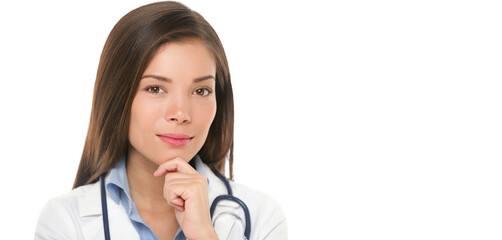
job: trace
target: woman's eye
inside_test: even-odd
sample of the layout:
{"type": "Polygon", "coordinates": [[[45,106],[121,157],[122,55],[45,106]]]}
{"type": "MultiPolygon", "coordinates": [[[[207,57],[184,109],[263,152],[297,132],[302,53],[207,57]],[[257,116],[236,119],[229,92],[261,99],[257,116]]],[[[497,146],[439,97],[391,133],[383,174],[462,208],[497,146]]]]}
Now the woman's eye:
{"type": "Polygon", "coordinates": [[[160,87],[156,86],[152,86],[145,89],[147,90],[147,91],[151,93],[156,94],[163,92],[163,91],[160,87]]]}
{"type": "Polygon", "coordinates": [[[201,88],[196,90],[195,89],[194,94],[201,96],[206,96],[212,93],[213,92],[209,89],[205,88],[201,88]]]}

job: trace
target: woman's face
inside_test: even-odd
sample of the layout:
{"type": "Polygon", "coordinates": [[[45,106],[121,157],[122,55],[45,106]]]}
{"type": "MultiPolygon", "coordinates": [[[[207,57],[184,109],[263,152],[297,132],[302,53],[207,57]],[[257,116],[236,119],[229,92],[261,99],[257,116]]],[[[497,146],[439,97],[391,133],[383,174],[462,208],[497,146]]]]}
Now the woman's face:
{"type": "Polygon", "coordinates": [[[210,127],[216,113],[215,80],[216,68],[215,61],[204,44],[198,41],[189,41],[180,43],[168,43],[159,48],[144,72],[132,104],[129,131],[129,140],[130,144],[129,155],[141,156],[158,165],[177,156],[189,162],[202,147],[206,139],[210,127]]]}

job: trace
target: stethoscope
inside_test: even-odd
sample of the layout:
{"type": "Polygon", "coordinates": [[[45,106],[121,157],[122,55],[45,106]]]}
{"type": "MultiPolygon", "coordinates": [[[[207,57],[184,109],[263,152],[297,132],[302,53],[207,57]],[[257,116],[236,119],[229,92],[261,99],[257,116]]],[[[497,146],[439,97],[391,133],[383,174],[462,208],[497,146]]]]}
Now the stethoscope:
{"type": "MultiPolygon", "coordinates": [[[[210,214],[212,219],[217,205],[221,200],[227,200],[232,201],[240,205],[245,215],[245,229],[244,233],[245,239],[249,239],[250,235],[251,228],[250,215],[249,211],[245,203],[240,199],[234,196],[229,182],[223,175],[218,172],[213,171],[218,178],[224,182],[228,194],[224,195],[220,195],[215,198],[210,208],[210,214]]],[[[108,216],[106,195],[105,182],[105,177],[106,173],[100,176],[101,192],[101,198],[103,221],[105,240],[110,240],[109,223],[108,216]]],[[[213,222],[214,225],[214,219],[213,222]]]]}

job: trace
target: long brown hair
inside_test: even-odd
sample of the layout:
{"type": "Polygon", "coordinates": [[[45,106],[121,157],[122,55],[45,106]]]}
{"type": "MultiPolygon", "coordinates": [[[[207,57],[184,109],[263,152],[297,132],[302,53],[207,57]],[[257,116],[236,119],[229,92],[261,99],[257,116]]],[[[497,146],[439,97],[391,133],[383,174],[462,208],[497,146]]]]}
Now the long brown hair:
{"type": "Polygon", "coordinates": [[[216,91],[217,111],[209,131],[206,141],[198,154],[204,162],[212,169],[224,173],[225,162],[228,157],[231,180],[233,176],[233,131],[234,121],[233,96],[228,64],[224,50],[218,35],[206,20],[198,13],[177,2],[157,2],[140,7],[126,14],[113,28],[105,44],[99,63],[94,90],[91,116],[88,132],[73,188],[88,184],[94,181],[102,174],[109,171],[127,151],[129,145],[128,134],[131,107],[139,82],[144,71],[156,50],[162,45],[169,42],[180,42],[193,39],[201,40],[208,48],[214,57],[216,64],[216,91]]]}

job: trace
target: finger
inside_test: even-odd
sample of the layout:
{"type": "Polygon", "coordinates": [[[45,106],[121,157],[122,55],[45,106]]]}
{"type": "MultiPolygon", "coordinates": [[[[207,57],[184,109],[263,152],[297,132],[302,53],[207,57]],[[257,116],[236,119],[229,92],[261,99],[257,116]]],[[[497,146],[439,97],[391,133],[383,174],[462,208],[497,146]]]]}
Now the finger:
{"type": "Polygon", "coordinates": [[[199,173],[191,174],[182,173],[176,172],[169,172],[165,174],[165,185],[192,183],[197,184],[203,184],[207,185],[207,177],[204,175],[199,173]]]}
{"type": "Polygon", "coordinates": [[[187,162],[180,158],[175,158],[170,160],[169,160],[160,165],[159,165],[158,169],[154,172],[154,176],[158,177],[161,176],[166,173],[171,172],[192,173],[197,173],[197,171],[191,166],[187,162]]]}
{"type": "Polygon", "coordinates": [[[185,201],[180,197],[177,198],[172,200],[170,203],[168,201],[168,205],[169,205],[179,210],[183,211],[184,209],[184,205],[185,201]]]}
{"type": "Polygon", "coordinates": [[[164,189],[164,197],[167,201],[168,205],[172,206],[173,207],[184,207],[184,199],[175,192],[172,186],[168,187],[169,186],[165,186],[164,189]]]}
{"type": "Polygon", "coordinates": [[[191,174],[176,172],[167,172],[165,175],[166,182],[169,181],[174,181],[180,179],[192,179],[192,178],[196,177],[196,174],[191,174]]]}
{"type": "Polygon", "coordinates": [[[188,194],[187,191],[190,188],[186,186],[188,185],[186,184],[177,184],[179,185],[165,186],[164,189],[164,196],[167,201],[168,205],[169,205],[178,209],[179,210],[184,210],[185,205],[185,201],[188,199],[191,194],[188,194]]]}

